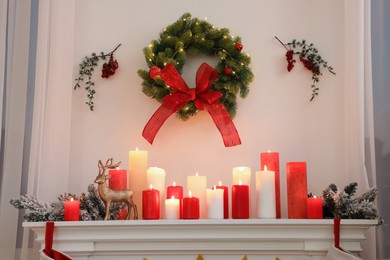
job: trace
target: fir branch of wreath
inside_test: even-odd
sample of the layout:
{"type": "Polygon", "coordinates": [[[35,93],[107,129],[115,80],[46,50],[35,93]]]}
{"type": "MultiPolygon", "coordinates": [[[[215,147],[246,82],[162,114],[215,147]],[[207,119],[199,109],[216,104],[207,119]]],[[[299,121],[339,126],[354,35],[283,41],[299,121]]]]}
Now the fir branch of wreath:
{"type": "Polygon", "coordinates": [[[93,73],[98,65],[99,60],[106,60],[108,56],[110,59],[108,63],[103,64],[102,75],[103,78],[107,78],[115,73],[115,71],[118,67],[118,62],[113,60],[113,55],[116,50],[122,45],[118,44],[113,50],[107,53],[100,52],[100,56],[93,52],[90,56],[85,56],[84,60],[79,64],[79,72],[78,76],[75,80],[76,82],[74,86],[74,90],[81,87],[82,81],[85,85],[85,89],[87,94],[88,101],[85,102],[89,107],[92,112],[94,109],[94,104],[93,99],[96,92],[94,87],[95,83],[92,79],[93,73]]]}
{"type": "Polygon", "coordinates": [[[300,41],[294,39],[288,43],[283,43],[276,35],[275,37],[284,47],[287,51],[285,56],[288,64],[286,69],[290,72],[294,67],[294,63],[297,61],[294,59],[294,55],[299,55],[299,60],[303,63],[304,67],[312,72],[312,80],[313,82],[311,86],[312,90],[312,95],[310,101],[314,100],[314,99],[319,93],[319,88],[316,84],[319,82],[319,78],[321,74],[321,68],[327,69],[331,74],[336,74],[333,69],[333,67],[329,66],[327,62],[321,57],[317,48],[315,48],[313,43],[307,44],[305,39],[300,41]]]}

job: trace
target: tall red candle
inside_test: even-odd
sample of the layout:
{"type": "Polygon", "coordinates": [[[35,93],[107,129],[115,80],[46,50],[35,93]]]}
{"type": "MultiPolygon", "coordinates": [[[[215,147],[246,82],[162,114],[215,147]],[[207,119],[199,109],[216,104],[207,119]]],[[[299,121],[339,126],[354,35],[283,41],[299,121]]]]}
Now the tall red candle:
{"type": "Polygon", "coordinates": [[[249,217],[249,186],[247,185],[233,185],[232,188],[232,218],[235,219],[248,219],[249,217]]]}
{"type": "Polygon", "coordinates": [[[183,219],[199,219],[200,215],[199,204],[199,199],[191,196],[191,192],[190,190],[189,196],[183,198],[183,219]]]}
{"type": "Polygon", "coordinates": [[[182,207],[183,191],[183,187],[181,186],[176,186],[175,182],[173,182],[173,185],[167,187],[167,199],[174,197],[180,200],[179,204],[180,218],[181,219],[183,218],[183,214],[182,210],[183,206],[182,207]]]}
{"type": "MultiPolygon", "coordinates": [[[[127,170],[121,169],[113,169],[108,171],[110,176],[109,181],[109,188],[113,190],[122,190],[127,189],[127,170]]],[[[120,212],[118,217],[115,219],[122,220],[126,219],[127,213],[127,208],[123,208],[120,212]]]]}
{"type": "Polygon", "coordinates": [[[322,219],[323,217],[323,202],[322,198],[313,196],[315,197],[311,197],[307,198],[307,215],[308,219],[322,219]]]}
{"type": "Polygon", "coordinates": [[[281,208],[280,191],[280,187],[279,158],[279,153],[277,152],[273,152],[267,151],[269,152],[264,152],[260,153],[260,170],[264,170],[264,166],[267,166],[268,171],[274,171],[275,173],[275,189],[276,209],[276,218],[281,218],[281,208]]]}
{"type": "Polygon", "coordinates": [[[218,186],[216,186],[216,189],[223,189],[224,193],[223,197],[224,201],[224,219],[228,219],[229,217],[229,211],[228,194],[228,187],[226,186],[222,186],[221,182],[220,181],[218,186]]]}
{"type": "Polygon", "coordinates": [[[288,218],[293,219],[303,219],[307,218],[307,181],[306,162],[287,162],[286,166],[287,188],[288,215],[288,218]]]}
{"type": "Polygon", "coordinates": [[[80,206],[80,202],[78,200],[74,200],[72,197],[71,200],[67,201],[64,201],[64,220],[67,221],[79,221],[80,206]]]}
{"type": "Polygon", "coordinates": [[[160,194],[159,190],[153,189],[151,186],[151,188],[142,192],[142,202],[143,209],[142,214],[142,218],[146,220],[151,219],[159,219],[160,217],[160,194]]]}

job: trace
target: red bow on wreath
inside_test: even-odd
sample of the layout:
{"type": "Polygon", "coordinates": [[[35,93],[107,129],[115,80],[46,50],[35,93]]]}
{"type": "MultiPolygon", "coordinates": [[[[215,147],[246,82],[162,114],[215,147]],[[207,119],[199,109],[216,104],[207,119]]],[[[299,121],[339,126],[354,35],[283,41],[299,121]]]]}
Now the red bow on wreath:
{"type": "Polygon", "coordinates": [[[199,68],[196,75],[196,88],[189,88],[179,73],[173,65],[169,64],[161,70],[161,77],[169,87],[175,90],[174,92],[165,96],[162,101],[162,104],[154,113],[144,128],[142,135],[151,145],[157,133],[165,121],[174,113],[183,107],[187,103],[190,101],[194,101],[195,106],[200,110],[207,110],[211,116],[222,137],[226,147],[235,146],[241,144],[241,140],[230,116],[223,104],[219,100],[223,95],[218,91],[209,90],[218,77],[218,72],[206,63],[203,63],[199,68]]]}

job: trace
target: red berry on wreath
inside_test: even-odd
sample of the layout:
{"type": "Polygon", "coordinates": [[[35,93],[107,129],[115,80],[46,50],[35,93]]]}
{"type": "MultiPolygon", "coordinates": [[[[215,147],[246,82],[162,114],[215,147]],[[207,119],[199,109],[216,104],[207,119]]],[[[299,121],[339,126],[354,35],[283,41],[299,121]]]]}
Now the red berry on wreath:
{"type": "Polygon", "coordinates": [[[243,45],[241,43],[237,43],[235,46],[235,47],[237,51],[241,51],[243,49],[243,45]]]}
{"type": "Polygon", "coordinates": [[[225,75],[229,75],[232,74],[232,69],[229,67],[225,67],[223,71],[223,72],[225,75]]]}
{"type": "Polygon", "coordinates": [[[152,78],[154,81],[156,77],[159,76],[160,76],[161,72],[161,69],[160,68],[156,66],[152,66],[149,71],[149,75],[151,79],[152,78]]]}

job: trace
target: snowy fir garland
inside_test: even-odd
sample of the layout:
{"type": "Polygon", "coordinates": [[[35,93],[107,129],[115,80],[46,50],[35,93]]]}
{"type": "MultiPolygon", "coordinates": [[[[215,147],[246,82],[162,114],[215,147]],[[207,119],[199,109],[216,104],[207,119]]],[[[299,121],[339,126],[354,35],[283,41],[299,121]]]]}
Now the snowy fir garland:
{"type": "MultiPolygon", "coordinates": [[[[88,185],[88,194],[83,193],[79,196],[69,193],[65,193],[58,196],[58,201],[48,204],[41,201],[37,198],[35,196],[23,195],[18,198],[11,199],[10,203],[17,209],[24,209],[25,211],[24,219],[29,222],[54,221],[64,221],[64,202],[72,198],[80,201],[80,220],[85,221],[100,220],[104,220],[105,214],[105,206],[103,202],[100,198],[97,190],[93,184],[88,185]]],[[[111,219],[115,219],[119,216],[121,209],[125,208],[125,204],[119,203],[111,203],[110,211],[111,219]]]]}
{"type": "Polygon", "coordinates": [[[375,201],[378,192],[377,188],[372,188],[358,197],[354,197],[357,189],[358,184],[354,182],[346,186],[342,189],[338,187],[334,184],[330,184],[323,192],[323,200],[324,218],[358,219],[378,219],[378,223],[379,225],[383,223],[383,219],[379,216],[375,205],[375,201]]]}

